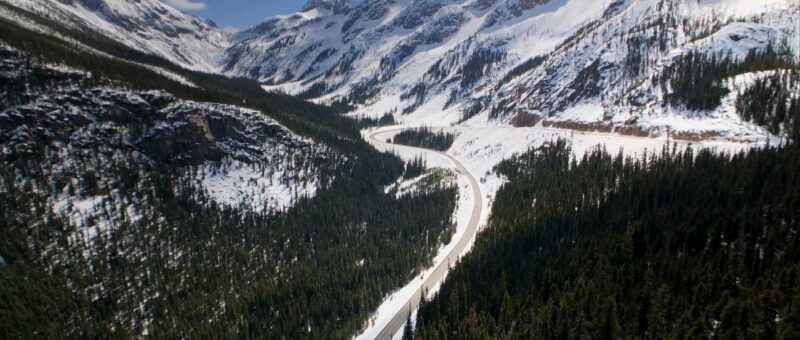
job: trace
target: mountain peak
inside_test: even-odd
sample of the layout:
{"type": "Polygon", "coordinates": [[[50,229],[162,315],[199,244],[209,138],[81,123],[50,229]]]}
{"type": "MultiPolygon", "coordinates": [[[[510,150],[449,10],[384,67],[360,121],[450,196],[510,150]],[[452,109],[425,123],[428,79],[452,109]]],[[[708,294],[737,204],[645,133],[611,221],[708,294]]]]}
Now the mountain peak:
{"type": "Polygon", "coordinates": [[[336,14],[346,14],[353,8],[351,0],[310,0],[300,11],[304,12],[315,9],[322,9],[330,11],[336,14]]]}

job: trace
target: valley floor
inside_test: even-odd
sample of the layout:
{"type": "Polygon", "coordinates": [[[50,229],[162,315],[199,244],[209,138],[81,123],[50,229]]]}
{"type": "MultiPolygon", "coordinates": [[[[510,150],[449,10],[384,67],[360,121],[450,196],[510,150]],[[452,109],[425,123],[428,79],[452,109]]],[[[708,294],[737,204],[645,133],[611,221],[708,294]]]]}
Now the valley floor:
{"type": "Polygon", "coordinates": [[[394,135],[416,125],[397,125],[362,131],[362,137],[379,150],[394,153],[407,161],[422,156],[426,160],[427,166],[433,168],[439,167],[454,170],[458,173],[459,199],[456,214],[457,230],[452,241],[440,248],[432,266],[404,287],[388,295],[370,320],[369,326],[357,339],[384,339],[401,337],[405,323],[410,313],[415,313],[422,292],[427,291],[428,300],[435,295],[451,266],[472,247],[476,234],[487,224],[496,193],[506,181],[492,170],[498,163],[515,155],[560,139],[567,140],[572,147],[574,157],[579,161],[587,151],[600,147],[613,154],[620,152],[627,156],[636,157],[661,151],[667,144],[671,148],[705,148],[727,153],[733,153],[777,142],[773,139],[752,143],[712,140],[704,141],[684,141],[622,135],[611,133],[577,131],[539,126],[519,128],[507,126],[489,126],[485,127],[465,126],[433,127],[432,131],[444,131],[457,135],[454,145],[445,153],[413,147],[392,144],[388,142],[394,135]]]}
{"type": "Polygon", "coordinates": [[[404,159],[411,160],[417,157],[423,157],[429,167],[452,169],[458,176],[458,204],[454,218],[457,228],[451,241],[439,249],[432,265],[404,287],[388,295],[382,304],[370,319],[369,326],[357,339],[389,339],[398,333],[402,334],[402,329],[409,315],[416,309],[423,294],[433,295],[451,267],[472,245],[479,226],[484,224],[488,218],[488,208],[475,175],[456,158],[450,155],[433,150],[387,143],[393,135],[403,130],[403,127],[387,127],[379,129],[362,131],[362,136],[380,150],[394,153],[404,159]]]}

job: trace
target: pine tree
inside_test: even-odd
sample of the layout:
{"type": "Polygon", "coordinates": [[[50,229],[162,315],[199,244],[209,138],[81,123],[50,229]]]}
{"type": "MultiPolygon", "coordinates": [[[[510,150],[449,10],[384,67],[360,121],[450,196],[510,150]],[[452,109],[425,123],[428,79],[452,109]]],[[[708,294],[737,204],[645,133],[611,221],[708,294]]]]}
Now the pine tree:
{"type": "Polygon", "coordinates": [[[662,286],[657,289],[651,300],[649,310],[647,317],[646,339],[663,339],[667,337],[669,329],[666,319],[666,313],[665,309],[669,306],[668,298],[669,294],[666,286],[662,286]]]}
{"type": "Polygon", "coordinates": [[[605,301],[602,307],[599,315],[596,315],[596,321],[594,325],[595,333],[594,339],[598,339],[608,340],[619,339],[621,336],[621,328],[617,308],[616,300],[612,297],[608,297],[605,301]]]}
{"type": "Polygon", "coordinates": [[[405,324],[403,334],[403,340],[412,340],[414,339],[414,335],[412,326],[411,313],[409,312],[406,323],[405,324]]]}

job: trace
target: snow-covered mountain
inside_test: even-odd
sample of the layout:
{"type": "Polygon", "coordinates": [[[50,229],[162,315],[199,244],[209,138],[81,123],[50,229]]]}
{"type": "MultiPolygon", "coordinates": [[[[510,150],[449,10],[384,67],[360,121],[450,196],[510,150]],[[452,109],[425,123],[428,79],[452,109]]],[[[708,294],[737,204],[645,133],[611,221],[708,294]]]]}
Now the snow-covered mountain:
{"type": "MultiPolygon", "coordinates": [[[[118,186],[103,168],[115,162],[135,163],[145,166],[166,166],[186,172],[197,188],[219,203],[231,206],[243,206],[258,211],[275,211],[287,209],[300,198],[313,196],[320,185],[319,166],[331,153],[326,146],[297,135],[260,111],[230,105],[184,100],[162,90],[135,91],[126,85],[94,80],[92,73],[70,67],[26,61],[27,55],[0,43],[0,80],[8,91],[0,93],[0,149],[3,153],[34,154],[45,149],[49,155],[41,167],[66,178],[79,178],[81,172],[91,171],[96,174],[100,186],[118,186]],[[14,89],[25,88],[21,94],[14,89]]],[[[52,197],[60,208],[71,217],[89,219],[91,203],[104,198],[114,199],[113,195],[76,195],[65,190],[52,197]],[[79,205],[79,199],[87,202],[79,205]]]]}
{"type": "Polygon", "coordinates": [[[182,12],[157,0],[1,0],[4,2],[60,23],[70,29],[94,31],[140,51],[158,56],[187,69],[206,72],[218,73],[220,69],[219,63],[230,42],[229,37],[211,21],[182,12]]]}
{"type": "MultiPolygon", "coordinates": [[[[266,90],[298,95],[318,102],[351,104],[353,115],[377,117],[389,113],[404,123],[439,125],[457,124],[477,126],[498,125],[530,126],[535,124],[563,128],[655,136],[671,134],[679,138],[754,140],[785,133],[780,122],[770,129],[741,117],[747,116],[736,107],[740,94],[759,81],[796,72],[800,47],[800,5],[790,0],[417,0],[310,0],[298,13],[270,18],[257,26],[228,35],[206,20],[180,12],[156,0],[2,0],[75,27],[88,27],[137,49],[166,58],[186,68],[256,79],[263,83],[266,90]],[[699,80],[681,78],[695,64],[715,64],[720,71],[699,80]],[[711,104],[696,105],[689,90],[693,86],[719,90],[711,104]]],[[[789,99],[800,97],[797,80],[778,84],[789,99]]]]}
{"type": "MultiPolygon", "coordinates": [[[[237,34],[225,57],[224,72],[256,78],[265,83],[265,89],[300,95],[322,102],[345,102],[356,106],[354,114],[378,116],[390,111],[407,123],[492,125],[509,123],[523,125],[541,122],[567,128],[606,130],[643,135],[664,134],[668,129],[685,138],[763,136],[766,131],[740,119],[732,105],[739,91],[778,68],[772,67],[726,75],[720,81],[733,88],[716,109],[696,110],[680,105],[666,105],[672,89],[665,85],[672,78],[670,66],[683,56],[695,53],[719,59],[728,58],[733,65],[751,53],[765,53],[768,49],[783,56],[794,55],[797,62],[799,5],[786,0],[748,1],[629,0],[621,1],[565,0],[437,0],[409,1],[370,0],[366,1],[311,1],[300,13],[272,18],[255,27],[237,34]]],[[[799,93],[796,86],[789,90],[795,98],[799,93]]]]}

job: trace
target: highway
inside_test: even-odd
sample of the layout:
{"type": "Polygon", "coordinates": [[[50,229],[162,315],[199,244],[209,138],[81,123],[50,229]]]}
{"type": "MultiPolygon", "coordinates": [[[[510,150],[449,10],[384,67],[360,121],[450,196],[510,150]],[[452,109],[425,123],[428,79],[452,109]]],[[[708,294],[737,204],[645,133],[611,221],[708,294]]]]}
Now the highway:
{"type": "Polygon", "coordinates": [[[373,143],[389,145],[393,148],[408,148],[432,154],[437,154],[445,157],[453,163],[459,176],[466,176],[472,191],[473,200],[472,204],[473,208],[468,224],[461,238],[457,240],[455,245],[443,260],[435,265],[435,270],[425,279],[420,288],[415,291],[409,300],[405,302],[402,308],[393,315],[390,322],[378,333],[377,340],[391,339],[392,335],[399,331],[406,321],[409,314],[419,303],[423,292],[432,288],[445,277],[451,263],[455,264],[477,232],[483,206],[483,196],[475,176],[456,158],[446,153],[429,149],[386,143],[386,138],[381,139],[380,137],[403,129],[399,128],[372,132],[369,137],[373,143]]]}

